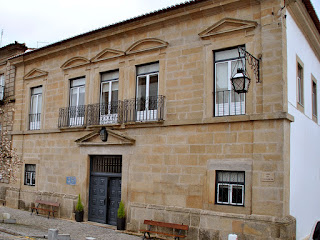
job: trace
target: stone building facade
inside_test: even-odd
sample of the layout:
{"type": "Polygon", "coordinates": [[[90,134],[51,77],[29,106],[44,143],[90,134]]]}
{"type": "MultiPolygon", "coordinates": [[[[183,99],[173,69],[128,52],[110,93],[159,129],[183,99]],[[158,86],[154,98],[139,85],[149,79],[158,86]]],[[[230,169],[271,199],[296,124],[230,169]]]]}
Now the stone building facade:
{"type": "MultiPolygon", "coordinates": [[[[76,199],[81,194],[85,208],[85,216],[88,220],[114,225],[117,206],[120,199],[126,204],[127,230],[137,231],[143,227],[143,220],[147,219],[186,224],[190,226],[187,239],[226,239],[228,234],[235,233],[242,239],[295,239],[296,221],[290,214],[290,125],[295,119],[288,113],[286,12],[289,2],[280,0],[215,0],[198,0],[182,4],[109,26],[50,45],[14,58],[9,61],[16,69],[13,141],[24,161],[21,178],[7,190],[6,201],[8,206],[28,210],[35,200],[40,198],[58,201],[61,205],[59,212],[61,217],[72,218],[76,199]],[[244,63],[252,81],[248,93],[236,94],[232,90],[229,80],[236,65],[244,63]],[[260,60],[260,74],[257,78],[248,61],[239,51],[239,46],[260,60]]],[[[306,13],[306,8],[298,8],[306,13]]]]}
{"type": "MultiPolygon", "coordinates": [[[[23,44],[22,44],[15,42],[15,43],[7,45],[1,48],[0,49],[0,101],[4,102],[5,100],[9,101],[11,105],[14,101],[14,92],[15,72],[15,66],[11,65],[10,64],[8,60],[10,58],[15,56],[16,55],[23,53],[27,50],[27,47],[23,44]]],[[[12,124],[8,124],[7,122],[3,122],[1,121],[2,130],[8,131],[12,131],[12,124]]],[[[12,112],[8,113],[4,113],[10,115],[8,116],[13,116],[12,112]]],[[[3,117],[1,117],[2,121],[3,117]]]]}
{"type": "MultiPolygon", "coordinates": [[[[23,53],[27,50],[26,44],[21,44],[16,42],[0,48],[0,137],[1,151],[6,144],[11,145],[12,138],[11,133],[13,125],[13,116],[15,97],[15,90],[14,86],[15,82],[15,66],[11,65],[8,60],[10,58],[23,53]]],[[[0,202],[5,201],[6,192],[7,186],[0,187],[0,202]]],[[[1,173],[0,182],[9,182],[8,177],[2,176],[1,173]]],[[[1,170],[3,169],[1,165],[1,170]]]]}

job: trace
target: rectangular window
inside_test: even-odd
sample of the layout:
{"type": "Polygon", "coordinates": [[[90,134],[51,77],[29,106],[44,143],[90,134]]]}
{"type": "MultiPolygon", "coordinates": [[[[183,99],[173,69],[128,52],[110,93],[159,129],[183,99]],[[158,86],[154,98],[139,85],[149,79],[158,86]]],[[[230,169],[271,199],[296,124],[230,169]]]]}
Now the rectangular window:
{"type": "Polygon", "coordinates": [[[300,63],[297,63],[297,85],[298,89],[297,90],[298,100],[298,104],[302,106],[304,106],[304,85],[303,72],[303,68],[300,63]]]}
{"type": "Polygon", "coordinates": [[[5,81],[4,74],[0,74],[0,100],[3,100],[4,98],[4,93],[5,81]]]}
{"type": "Polygon", "coordinates": [[[81,78],[70,80],[70,97],[69,118],[69,125],[72,126],[81,126],[84,124],[85,110],[85,77],[81,78]]]}
{"type": "Polygon", "coordinates": [[[245,93],[241,93],[239,94],[233,91],[230,79],[233,73],[237,72],[236,66],[240,64],[241,66],[245,66],[245,59],[243,55],[241,55],[241,59],[239,59],[239,55],[238,48],[234,48],[232,49],[217,51],[214,53],[215,83],[215,116],[219,116],[238,115],[245,114],[245,93]]]}
{"type": "Polygon", "coordinates": [[[241,171],[216,171],[216,203],[220,204],[231,205],[244,206],[244,202],[245,182],[245,173],[241,171]]]}
{"type": "Polygon", "coordinates": [[[316,120],[317,118],[317,85],[315,81],[313,79],[312,81],[312,111],[313,119],[316,120]]]}
{"type": "Polygon", "coordinates": [[[137,86],[136,99],[137,121],[148,121],[157,120],[158,98],[158,90],[159,68],[159,63],[153,63],[151,64],[137,66],[137,86]]]}
{"type": "Polygon", "coordinates": [[[31,101],[30,105],[29,122],[29,129],[31,130],[35,130],[40,129],[41,118],[42,100],[42,86],[40,86],[31,89],[31,101]]]}
{"type": "Polygon", "coordinates": [[[118,120],[118,101],[119,79],[119,72],[118,70],[116,71],[112,71],[105,73],[101,74],[101,84],[100,105],[100,124],[105,124],[116,123],[118,120]]]}
{"type": "Polygon", "coordinates": [[[36,169],[36,165],[34,164],[25,164],[25,180],[24,185],[35,186],[36,169]]]}

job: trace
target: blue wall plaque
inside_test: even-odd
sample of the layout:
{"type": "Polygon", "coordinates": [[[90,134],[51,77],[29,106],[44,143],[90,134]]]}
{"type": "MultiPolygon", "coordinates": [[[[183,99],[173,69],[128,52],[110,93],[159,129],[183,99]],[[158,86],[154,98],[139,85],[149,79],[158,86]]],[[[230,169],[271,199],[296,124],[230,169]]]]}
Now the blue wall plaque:
{"type": "Polygon", "coordinates": [[[76,177],[74,176],[67,176],[66,179],[66,184],[69,185],[76,185],[76,177]]]}

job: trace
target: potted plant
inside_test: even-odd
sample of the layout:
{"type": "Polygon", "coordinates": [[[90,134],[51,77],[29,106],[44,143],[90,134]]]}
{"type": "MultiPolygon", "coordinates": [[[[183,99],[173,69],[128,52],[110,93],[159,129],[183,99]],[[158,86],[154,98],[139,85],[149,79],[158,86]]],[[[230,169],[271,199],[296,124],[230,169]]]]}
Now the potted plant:
{"type": "Polygon", "coordinates": [[[121,201],[119,205],[119,207],[117,213],[117,230],[125,230],[125,210],[124,203],[121,201]]]}
{"type": "Polygon", "coordinates": [[[82,205],[80,194],[79,194],[77,203],[75,211],[75,220],[78,222],[82,222],[83,220],[84,210],[83,203],[82,205]]]}

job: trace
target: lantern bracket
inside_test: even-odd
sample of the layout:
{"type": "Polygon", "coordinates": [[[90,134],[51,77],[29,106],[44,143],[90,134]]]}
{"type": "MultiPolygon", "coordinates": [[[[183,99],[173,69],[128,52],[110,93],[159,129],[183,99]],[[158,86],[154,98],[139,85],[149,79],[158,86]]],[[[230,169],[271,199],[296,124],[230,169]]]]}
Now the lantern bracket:
{"type": "Polygon", "coordinates": [[[261,56],[259,59],[255,57],[244,49],[243,47],[238,47],[239,57],[240,59],[242,54],[242,56],[244,56],[246,61],[247,61],[251,68],[254,72],[255,78],[256,78],[256,82],[258,83],[262,82],[260,80],[260,64],[261,56]]]}

